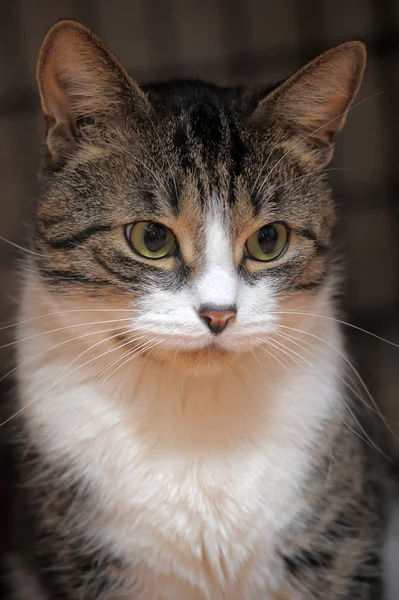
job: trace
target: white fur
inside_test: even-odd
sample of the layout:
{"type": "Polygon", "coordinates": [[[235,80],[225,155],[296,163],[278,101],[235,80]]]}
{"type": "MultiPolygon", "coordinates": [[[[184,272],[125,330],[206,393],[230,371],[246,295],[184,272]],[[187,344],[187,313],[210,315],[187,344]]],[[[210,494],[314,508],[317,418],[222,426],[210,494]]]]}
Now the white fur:
{"type": "Polygon", "coordinates": [[[178,349],[195,350],[209,346],[214,340],[214,336],[198,316],[199,306],[208,304],[223,307],[237,304],[237,314],[234,322],[230,323],[218,340],[219,347],[227,350],[236,349],[242,352],[251,349],[273,330],[276,319],[274,312],[277,307],[274,289],[267,277],[256,286],[250,286],[240,283],[233,260],[233,249],[220,214],[212,211],[208,216],[205,233],[205,264],[202,272],[190,287],[186,287],[179,292],[171,292],[160,289],[150,290],[144,300],[135,304],[136,315],[133,326],[135,333],[143,335],[148,339],[156,339],[174,351],[178,349]]]}
{"type": "Polygon", "coordinates": [[[207,304],[218,306],[228,306],[235,305],[237,301],[237,278],[234,265],[231,245],[226,230],[221,221],[220,217],[211,213],[208,218],[205,233],[205,249],[206,265],[204,273],[195,284],[194,288],[194,292],[196,303],[196,308],[202,305],[207,304]]]}
{"type": "MultiPolygon", "coordinates": [[[[268,600],[281,585],[280,574],[273,560],[274,547],[285,526],[296,516],[301,507],[298,496],[319,443],[323,446],[322,424],[339,409],[337,353],[320,343],[310,363],[290,360],[288,371],[283,367],[288,357],[261,341],[271,337],[285,318],[277,314],[278,305],[266,277],[259,285],[250,287],[240,283],[232,265],[231,249],[220,224],[213,219],[207,230],[207,258],[204,273],[193,288],[172,294],[155,289],[136,305],[128,325],[135,335],[156,340],[164,352],[169,350],[170,360],[162,362],[139,356],[99,379],[96,374],[120,354],[100,335],[100,345],[94,354],[83,341],[67,343],[49,353],[41,355],[49,347],[84,332],[72,328],[20,342],[20,389],[24,414],[34,437],[53,456],[68,454],[72,470],[94,485],[102,515],[101,539],[132,562],[132,581],[141,573],[135,600],[268,600]],[[174,366],[173,355],[179,349],[204,349],[214,339],[196,313],[195,305],[216,302],[238,304],[237,319],[218,338],[218,348],[241,351],[231,370],[195,375],[174,366]],[[102,351],[110,352],[102,358],[95,358],[102,351]]],[[[22,309],[22,321],[74,304],[54,304],[51,296],[30,293],[27,287],[22,309]]],[[[295,327],[304,327],[339,347],[339,335],[332,321],[302,318],[289,321],[295,327]]],[[[59,329],[80,322],[98,320],[99,313],[76,315],[65,313],[54,319],[59,329]]],[[[40,319],[23,324],[20,334],[24,339],[49,327],[47,322],[40,319]]],[[[323,298],[312,310],[327,311],[323,298]]],[[[102,319],[117,318],[112,311],[102,319]]]]}

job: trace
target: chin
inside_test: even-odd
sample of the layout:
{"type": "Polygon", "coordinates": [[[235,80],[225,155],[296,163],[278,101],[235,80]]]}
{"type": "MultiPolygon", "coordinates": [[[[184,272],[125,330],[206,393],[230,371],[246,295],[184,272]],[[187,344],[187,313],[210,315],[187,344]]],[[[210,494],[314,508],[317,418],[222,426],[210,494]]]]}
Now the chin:
{"type": "Polygon", "coordinates": [[[182,349],[176,351],[168,349],[161,350],[157,348],[154,353],[159,361],[167,364],[174,368],[192,375],[218,374],[224,371],[230,371],[240,358],[240,353],[214,346],[207,347],[194,350],[186,350],[182,349]]]}

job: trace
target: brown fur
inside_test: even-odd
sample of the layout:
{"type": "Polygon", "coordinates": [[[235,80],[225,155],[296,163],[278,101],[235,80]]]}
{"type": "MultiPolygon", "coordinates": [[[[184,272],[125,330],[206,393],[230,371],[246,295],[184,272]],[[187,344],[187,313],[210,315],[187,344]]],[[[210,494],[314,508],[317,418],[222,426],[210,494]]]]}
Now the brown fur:
{"type": "MultiPolygon", "coordinates": [[[[61,21],[48,33],[39,56],[37,75],[43,111],[47,121],[48,156],[43,170],[43,187],[37,203],[34,240],[36,280],[67,309],[74,306],[89,307],[95,315],[96,307],[124,308],[132,299],[139,301],[151,287],[177,291],[205,267],[204,240],[207,213],[214,208],[226,217],[226,230],[233,244],[236,271],[251,284],[266,276],[273,281],[278,299],[316,293],[330,284],[332,235],[336,211],[322,170],[332,156],[332,135],[343,126],[347,111],[359,87],[365,62],[365,49],[359,42],[348,43],[326,53],[273,90],[221,89],[211,85],[189,82],[139,87],[97,37],[77,22],[61,21]],[[124,226],[142,220],[157,220],[172,230],[178,241],[178,253],[153,261],[133,253],[126,240],[124,226]],[[289,232],[289,247],[279,258],[268,263],[252,260],[245,253],[246,240],[265,224],[283,221],[289,232]]],[[[264,594],[269,600],[379,600],[381,591],[379,556],[381,531],[378,499],[362,445],[352,430],[340,421],[326,424],[327,445],[309,453],[314,469],[306,485],[297,492],[302,517],[283,532],[274,556],[276,577],[264,594]]],[[[21,420],[25,449],[21,464],[22,491],[20,515],[24,515],[19,546],[51,599],[118,599],[138,595],[147,568],[138,557],[117,556],[97,535],[109,524],[96,503],[96,488],[69,464],[69,456],[48,456],[39,434],[21,420]]],[[[181,352],[182,369],[211,362],[230,363],[224,354],[181,352]]],[[[112,332],[117,342],[136,343],[116,325],[112,332]]],[[[211,572],[205,546],[202,557],[204,573],[211,572]]],[[[167,360],[160,350],[156,360],[167,360]]]]}

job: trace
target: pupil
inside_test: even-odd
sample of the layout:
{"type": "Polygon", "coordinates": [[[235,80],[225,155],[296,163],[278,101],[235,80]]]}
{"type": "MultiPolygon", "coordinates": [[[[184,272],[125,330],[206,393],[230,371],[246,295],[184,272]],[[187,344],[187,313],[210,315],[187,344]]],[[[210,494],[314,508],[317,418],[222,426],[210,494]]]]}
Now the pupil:
{"type": "Polygon", "coordinates": [[[272,252],[275,248],[276,244],[278,240],[278,232],[274,226],[266,226],[260,230],[258,238],[258,243],[260,248],[263,253],[268,254],[272,252]]]}
{"type": "Polygon", "coordinates": [[[166,232],[165,228],[161,226],[154,223],[150,223],[147,227],[145,231],[143,240],[146,247],[150,252],[155,252],[159,250],[164,245],[166,238],[166,232]]]}

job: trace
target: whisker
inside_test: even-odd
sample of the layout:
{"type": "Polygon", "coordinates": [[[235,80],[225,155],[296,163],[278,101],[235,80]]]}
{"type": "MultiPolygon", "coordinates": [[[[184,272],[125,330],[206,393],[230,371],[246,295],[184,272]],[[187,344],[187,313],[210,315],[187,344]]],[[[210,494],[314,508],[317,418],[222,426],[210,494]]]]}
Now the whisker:
{"type": "Polygon", "coordinates": [[[340,324],[369,335],[374,338],[378,340],[386,343],[399,349],[399,345],[391,341],[365,329],[350,323],[346,322],[335,317],[331,317],[326,315],[322,315],[315,313],[304,312],[293,310],[295,311],[278,311],[274,314],[289,315],[301,315],[315,317],[324,319],[334,321],[340,324]]]}
{"type": "Polygon", "coordinates": [[[126,312],[134,314],[137,310],[133,308],[129,309],[113,308],[94,308],[92,309],[66,309],[62,311],[57,311],[41,315],[10,324],[4,326],[0,326],[0,331],[19,326],[24,324],[43,319],[48,317],[61,315],[73,313],[82,313],[89,312],[93,313],[98,312],[126,312]]]}
{"type": "MultiPolygon", "coordinates": [[[[342,167],[337,167],[335,168],[321,169],[308,173],[298,176],[284,183],[273,188],[272,191],[274,193],[295,182],[319,174],[323,174],[336,171],[359,171],[359,169],[342,167]]],[[[261,192],[264,186],[267,182],[267,180],[265,180],[260,187],[258,193],[262,193],[261,192]]]]}
{"type": "Polygon", "coordinates": [[[333,403],[329,402],[335,411],[342,420],[345,425],[356,435],[366,443],[370,445],[389,461],[390,459],[375,443],[370,437],[365,430],[348,404],[345,400],[343,396],[339,391],[332,383],[330,379],[326,377],[324,373],[304,357],[275,339],[275,343],[282,347],[287,351],[303,361],[320,375],[336,393],[348,411],[354,421],[364,435],[364,437],[347,423],[336,408],[333,403]]]}
{"type": "Polygon", "coordinates": [[[114,376],[117,371],[128,363],[133,359],[140,355],[144,352],[154,348],[155,347],[161,343],[163,342],[159,341],[155,343],[156,344],[151,345],[151,341],[146,343],[149,347],[145,347],[132,356],[130,356],[120,365],[111,373],[110,373],[102,383],[105,384],[105,383],[110,377],[114,376]]]}
{"type": "Polygon", "coordinates": [[[32,255],[42,258],[46,255],[36,252],[30,249],[24,247],[0,235],[0,240],[16,248],[17,249],[32,255]]]}
{"type": "MultiPolygon", "coordinates": [[[[264,347],[263,350],[287,371],[290,376],[292,376],[292,371],[274,354],[264,347]]],[[[265,371],[264,367],[261,362],[255,351],[253,349],[252,353],[262,367],[264,371],[265,371]]],[[[275,349],[278,350],[278,348],[275,349]]]]}
{"type": "MultiPolygon", "coordinates": [[[[306,425],[305,421],[299,418],[300,417],[286,411],[284,412],[289,415],[290,418],[294,418],[302,427],[306,425]]],[[[335,462],[332,450],[326,436],[323,431],[322,433],[323,437],[325,438],[326,444],[328,448],[330,456],[330,462],[335,462]]],[[[264,366],[262,364],[259,358],[253,350],[252,353],[257,360],[261,366],[264,372],[265,372],[264,366]]],[[[273,353],[269,351],[264,347],[262,347],[262,350],[266,351],[272,358],[277,359],[277,358],[273,353]]],[[[284,364],[278,360],[279,364],[286,369],[288,373],[292,376],[292,372],[287,368],[285,364],[284,364]]],[[[269,409],[268,413],[270,416],[274,414],[269,409]]],[[[275,346],[274,347],[277,351],[281,350],[275,346]]],[[[328,478],[329,470],[326,477],[326,481],[328,478]]]]}
{"type": "MultiPolygon", "coordinates": [[[[128,353],[124,353],[121,357],[118,357],[114,360],[101,371],[100,374],[96,374],[94,378],[89,382],[93,383],[108,370],[123,358],[128,353]]],[[[118,347],[120,348],[130,345],[141,339],[145,338],[144,334],[141,336],[130,339],[123,341],[125,342],[118,347]]],[[[138,348],[134,348],[131,350],[137,350],[138,348]]],[[[139,344],[139,348],[143,345],[139,344]]]]}
{"type": "MultiPolygon", "coordinates": [[[[296,329],[291,327],[280,325],[280,327],[294,331],[300,334],[304,334],[316,339],[319,341],[324,343],[337,352],[339,356],[343,359],[355,375],[366,393],[372,404],[371,407],[359,393],[346,383],[350,390],[371,410],[380,417],[390,433],[397,442],[399,439],[388,423],[388,421],[382,412],[363,379],[358,371],[345,354],[328,341],[312,333],[296,329]]],[[[310,344],[304,340],[301,340],[304,344],[310,344]]],[[[345,382],[344,378],[340,378],[345,382]]],[[[292,335],[287,337],[293,337],[292,335]]]]}
{"type": "MultiPolygon", "coordinates": [[[[258,194],[260,194],[269,181],[270,180],[270,176],[273,171],[273,168],[267,176],[266,176],[258,190],[258,194]]],[[[327,153],[330,149],[328,145],[323,149],[319,149],[319,154],[327,153]]],[[[324,172],[323,168],[318,171],[314,172],[314,174],[318,173],[322,173],[324,172]]],[[[281,160],[286,156],[289,151],[280,159],[281,160]]],[[[279,165],[277,163],[275,166],[279,165]]]]}
{"type": "MultiPolygon", "coordinates": [[[[80,365],[75,368],[61,377],[58,377],[56,381],[49,387],[43,392],[34,398],[21,408],[12,415],[0,423],[0,427],[1,427],[9,422],[24,411],[24,410],[38,401],[68,377],[79,370],[88,365],[101,358],[110,352],[118,349],[118,346],[115,347],[99,355],[92,358],[80,365]]],[[[70,365],[68,365],[63,372],[68,369],[70,365]]]]}
{"type": "MultiPolygon", "coordinates": [[[[293,343],[301,349],[308,353],[313,357],[317,358],[318,354],[311,351],[315,349],[320,352],[325,356],[327,355],[325,350],[317,347],[316,345],[299,338],[292,335],[277,332],[276,334],[284,339],[293,343]],[[308,345],[308,348],[304,347],[308,345]]],[[[338,374],[339,379],[344,383],[347,388],[369,409],[376,413],[377,412],[374,407],[370,406],[356,389],[348,382],[347,378],[343,377],[342,375],[338,374]]],[[[336,352],[346,358],[338,349],[334,348],[336,352]]],[[[351,378],[350,377],[350,381],[356,385],[356,381],[351,378]]],[[[321,337],[319,341],[324,341],[321,337]]]]}
{"type": "Polygon", "coordinates": [[[273,147],[271,151],[265,161],[257,177],[256,178],[251,190],[251,196],[253,195],[259,180],[262,174],[266,168],[269,163],[270,160],[273,155],[273,150],[279,142],[284,131],[284,127],[279,127],[281,128],[277,131],[277,135],[272,139],[271,143],[273,143],[273,147]]]}
{"type": "Polygon", "coordinates": [[[14,345],[20,343],[28,341],[45,335],[49,335],[54,333],[71,329],[75,328],[92,326],[97,325],[113,323],[119,323],[129,321],[130,323],[132,319],[128,318],[123,318],[121,319],[115,319],[92,322],[80,323],[70,325],[52,329],[53,330],[42,331],[27,337],[15,340],[4,345],[0,346],[0,350],[14,345]]]}
{"type": "MultiPolygon", "coordinates": [[[[111,361],[111,363],[97,373],[90,381],[90,385],[94,384],[107,370],[111,368],[130,353],[132,349],[123,352],[122,355],[111,361]]],[[[119,346],[119,348],[130,345],[130,341],[125,341],[124,343],[119,346]]]]}
{"type": "MultiPolygon", "coordinates": [[[[124,335],[132,332],[131,328],[124,330],[120,331],[111,336],[109,336],[97,342],[93,345],[86,349],[80,354],[69,364],[67,368],[71,367],[76,362],[85,354],[92,351],[96,347],[99,345],[106,343],[106,342],[119,337],[121,334],[124,335]]],[[[118,348],[123,347],[127,342],[125,341],[122,345],[115,347],[118,348]]],[[[106,352],[101,355],[104,356],[109,352],[106,352]]],[[[112,351],[116,348],[108,350],[112,351]]],[[[145,336],[140,336],[142,337],[138,339],[140,339],[145,336]]],[[[66,371],[64,370],[61,375],[66,371]]],[[[131,343],[130,341],[129,339],[129,343],[131,343]]]]}
{"type": "MultiPolygon", "coordinates": [[[[339,378],[348,389],[352,392],[355,397],[371,411],[379,415],[383,419],[382,415],[379,412],[375,407],[370,405],[356,388],[356,381],[351,376],[348,383],[348,373],[346,373],[347,377],[344,377],[338,373],[339,378]]],[[[316,349],[320,352],[326,357],[326,351],[320,348],[319,348],[314,344],[312,344],[294,336],[286,334],[280,333],[276,333],[284,339],[293,343],[301,349],[308,353],[315,358],[317,358],[317,354],[305,346],[316,349]]],[[[337,353],[341,354],[338,349],[334,349],[338,352],[337,353]]],[[[348,360],[348,364],[352,366],[348,360]]],[[[372,404],[375,404],[374,399],[372,404]]]]}
{"type": "MultiPolygon", "coordinates": [[[[113,327],[108,329],[91,332],[65,340],[54,345],[36,354],[27,360],[20,363],[0,378],[0,383],[19,369],[24,366],[35,360],[41,356],[53,351],[57,348],[69,343],[80,340],[87,337],[111,332],[115,330],[113,327]]],[[[105,339],[110,339],[109,337],[105,339]]]]}
{"type": "MultiPolygon", "coordinates": [[[[353,414],[351,410],[338,390],[333,386],[333,388],[337,393],[348,410],[354,420],[360,428],[366,434],[366,439],[358,432],[351,427],[337,410],[335,406],[330,402],[334,410],[340,418],[345,425],[356,435],[366,443],[373,446],[379,452],[386,458],[390,460],[388,456],[375,444],[364,430],[356,418],[353,414]]],[[[293,355],[297,356],[303,360],[313,368],[317,370],[326,380],[329,385],[332,383],[325,377],[323,373],[303,357],[298,354],[291,349],[276,340],[274,341],[281,346],[280,351],[284,352],[288,356],[299,366],[304,369],[303,365],[296,359],[295,359],[293,355]]]]}
{"type": "Polygon", "coordinates": [[[350,106],[332,119],[317,128],[302,138],[296,143],[287,150],[283,155],[275,164],[272,168],[268,175],[268,181],[271,175],[284,158],[287,156],[296,148],[309,138],[323,129],[328,125],[332,123],[342,116],[346,115],[355,108],[372,99],[382,94],[382,91],[374,94],[350,106]]]}

